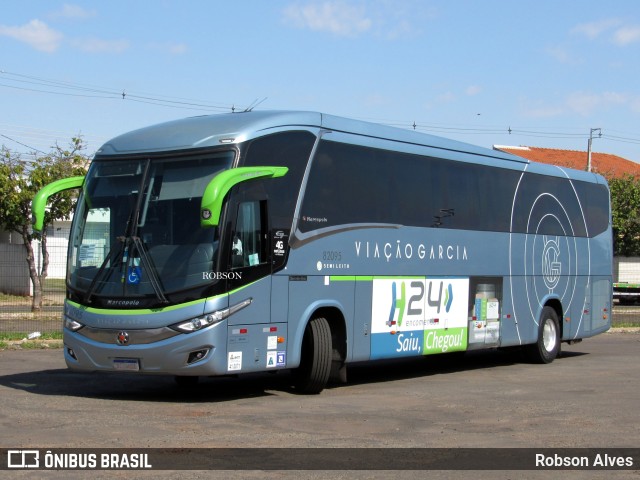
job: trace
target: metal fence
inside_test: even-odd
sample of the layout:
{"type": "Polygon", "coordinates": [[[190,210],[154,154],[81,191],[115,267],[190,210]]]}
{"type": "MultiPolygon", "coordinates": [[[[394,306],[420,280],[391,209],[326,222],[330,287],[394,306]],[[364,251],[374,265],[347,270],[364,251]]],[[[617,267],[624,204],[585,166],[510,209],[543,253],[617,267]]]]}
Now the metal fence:
{"type": "MultiPolygon", "coordinates": [[[[65,293],[66,258],[67,246],[66,239],[58,238],[50,238],[48,242],[50,261],[48,270],[49,274],[44,283],[41,311],[32,312],[33,294],[33,288],[29,277],[26,259],[26,250],[22,243],[0,243],[0,333],[8,333],[55,332],[62,330],[62,311],[65,293]]],[[[41,262],[40,242],[34,242],[33,246],[36,257],[41,262]]],[[[37,267],[42,266],[37,262],[37,267]]]]}

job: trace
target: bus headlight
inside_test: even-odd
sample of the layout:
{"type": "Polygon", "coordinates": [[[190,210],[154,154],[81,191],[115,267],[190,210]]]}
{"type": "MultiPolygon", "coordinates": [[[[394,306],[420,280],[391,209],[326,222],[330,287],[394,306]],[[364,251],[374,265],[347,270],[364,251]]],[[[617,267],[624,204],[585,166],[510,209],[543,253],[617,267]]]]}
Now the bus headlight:
{"type": "Polygon", "coordinates": [[[250,297],[230,307],[223,310],[219,310],[212,313],[172,325],[168,327],[183,333],[191,333],[218,323],[251,304],[253,299],[250,297]]]}
{"type": "Polygon", "coordinates": [[[84,327],[84,325],[71,318],[65,315],[64,320],[64,327],[74,332],[79,330],[84,327]]]}
{"type": "Polygon", "coordinates": [[[173,329],[183,333],[191,333],[202,329],[218,323],[224,319],[223,315],[219,312],[214,312],[214,313],[199,317],[194,318],[187,321],[176,324],[169,326],[173,329]]]}

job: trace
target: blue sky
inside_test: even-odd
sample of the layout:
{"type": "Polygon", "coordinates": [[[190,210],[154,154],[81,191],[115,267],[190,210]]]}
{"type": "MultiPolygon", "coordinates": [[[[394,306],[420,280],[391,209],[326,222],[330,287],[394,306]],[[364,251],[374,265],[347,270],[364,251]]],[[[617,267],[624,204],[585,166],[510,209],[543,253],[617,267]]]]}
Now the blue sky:
{"type": "Polygon", "coordinates": [[[17,152],[46,151],[54,144],[66,145],[73,135],[83,134],[90,154],[111,137],[136,128],[176,118],[243,109],[258,101],[257,110],[312,110],[410,128],[489,147],[495,144],[586,150],[590,129],[599,127],[592,150],[616,154],[640,163],[640,3],[636,0],[591,1],[521,0],[241,0],[232,1],[200,0],[73,1],[31,0],[22,2],[4,1],[0,22],[0,143],[17,152]]]}

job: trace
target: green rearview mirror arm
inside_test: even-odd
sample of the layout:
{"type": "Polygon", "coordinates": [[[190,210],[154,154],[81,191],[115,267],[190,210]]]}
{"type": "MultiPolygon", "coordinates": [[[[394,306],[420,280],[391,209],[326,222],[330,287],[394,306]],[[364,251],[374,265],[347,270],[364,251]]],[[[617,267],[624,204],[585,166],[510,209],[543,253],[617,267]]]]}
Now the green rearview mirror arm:
{"type": "Polygon", "coordinates": [[[226,170],[214,177],[209,183],[205,189],[201,203],[201,214],[200,223],[202,227],[210,227],[217,226],[220,220],[222,205],[225,197],[234,186],[240,183],[261,178],[275,178],[284,176],[288,172],[288,167],[276,167],[264,166],[262,167],[242,167],[226,170]]]}
{"type": "Polygon", "coordinates": [[[53,195],[62,191],[82,187],[85,176],[76,176],[55,181],[45,186],[37,192],[32,201],[32,222],[34,231],[40,231],[43,229],[45,209],[49,198],[53,195]]]}

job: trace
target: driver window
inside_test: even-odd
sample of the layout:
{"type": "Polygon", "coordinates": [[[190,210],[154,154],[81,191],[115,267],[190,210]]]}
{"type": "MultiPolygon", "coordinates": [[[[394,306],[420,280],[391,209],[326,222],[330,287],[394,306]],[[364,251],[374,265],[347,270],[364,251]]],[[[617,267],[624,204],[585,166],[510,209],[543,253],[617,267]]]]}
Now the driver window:
{"type": "Polygon", "coordinates": [[[232,268],[239,268],[258,265],[265,262],[264,253],[264,232],[262,232],[262,219],[260,201],[247,201],[239,204],[236,222],[236,230],[232,239],[232,268]]]}

